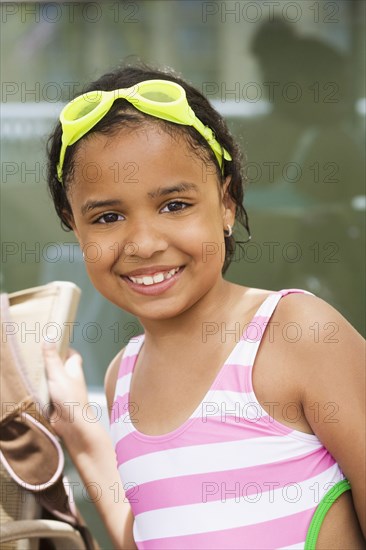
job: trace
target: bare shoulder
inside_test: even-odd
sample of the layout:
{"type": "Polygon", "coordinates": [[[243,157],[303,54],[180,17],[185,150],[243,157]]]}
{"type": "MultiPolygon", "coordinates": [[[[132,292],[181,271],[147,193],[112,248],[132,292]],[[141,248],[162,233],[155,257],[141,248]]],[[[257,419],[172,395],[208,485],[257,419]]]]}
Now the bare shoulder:
{"type": "Polygon", "coordinates": [[[309,401],[322,389],[323,397],[335,390],[347,393],[360,383],[364,376],[365,370],[365,340],[347,320],[343,315],[327,302],[315,296],[301,293],[292,293],[282,298],[279,303],[273,316],[273,320],[278,322],[278,343],[280,347],[286,350],[286,355],[290,360],[298,377],[303,399],[303,403],[309,401]]]}
{"type": "MultiPolygon", "coordinates": [[[[281,297],[266,329],[264,347],[258,353],[259,361],[262,357],[272,365],[266,377],[269,385],[276,373],[280,373],[283,380],[283,386],[304,409],[319,401],[326,403],[333,401],[335,396],[339,399],[341,394],[351,400],[353,391],[359,392],[364,387],[365,365],[365,340],[339,311],[322,299],[310,294],[292,293],[281,297]]],[[[319,425],[311,427],[317,429],[319,425]]]]}
{"type": "Polygon", "coordinates": [[[108,367],[105,375],[104,384],[105,391],[108,407],[109,413],[110,415],[113,402],[116,384],[118,376],[119,367],[122,359],[123,353],[125,348],[122,348],[114,358],[113,358],[108,367]]]}
{"type": "MultiPolygon", "coordinates": [[[[298,339],[304,344],[308,346],[313,343],[328,344],[339,344],[338,348],[347,343],[349,345],[350,341],[364,342],[364,339],[339,311],[322,299],[311,294],[299,293],[292,293],[283,297],[278,304],[274,317],[282,324],[287,324],[289,327],[293,324],[294,329],[298,328],[298,339]]],[[[296,340],[295,335],[292,339],[296,340]]]]}

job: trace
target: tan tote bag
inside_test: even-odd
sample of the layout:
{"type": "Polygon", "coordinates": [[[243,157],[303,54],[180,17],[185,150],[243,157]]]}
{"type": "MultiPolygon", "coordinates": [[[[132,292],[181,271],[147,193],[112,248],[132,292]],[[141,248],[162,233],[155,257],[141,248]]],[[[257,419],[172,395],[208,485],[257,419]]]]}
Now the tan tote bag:
{"type": "Polygon", "coordinates": [[[55,342],[61,358],[65,358],[69,343],[70,325],[74,321],[81,290],[71,282],[59,281],[11,294],[1,294],[1,381],[0,390],[1,404],[0,427],[0,480],[1,488],[0,511],[1,532],[0,539],[2,550],[36,550],[46,543],[47,548],[71,548],[90,549],[94,547],[89,531],[83,524],[68,494],[63,482],[64,455],[58,439],[47,419],[49,400],[45,369],[41,346],[44,339],[55,342]],[[39,537],[44,541],[39,547],[39,537]]]}

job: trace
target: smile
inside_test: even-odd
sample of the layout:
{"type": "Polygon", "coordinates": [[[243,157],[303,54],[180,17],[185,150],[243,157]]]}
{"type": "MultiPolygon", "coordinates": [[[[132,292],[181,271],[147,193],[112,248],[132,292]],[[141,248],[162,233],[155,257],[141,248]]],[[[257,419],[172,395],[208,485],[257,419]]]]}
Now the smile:
{"type": "Polygon", "coordinates": [[[128,277],[133,283],[148,286],[167,280],[174,276],[175,272],[176,274],[180,268],[176,266],[176,268],[163,272],[158,272],[153,275],[148,275],[140,277],[134,277],[130,276],[128,277]]]}

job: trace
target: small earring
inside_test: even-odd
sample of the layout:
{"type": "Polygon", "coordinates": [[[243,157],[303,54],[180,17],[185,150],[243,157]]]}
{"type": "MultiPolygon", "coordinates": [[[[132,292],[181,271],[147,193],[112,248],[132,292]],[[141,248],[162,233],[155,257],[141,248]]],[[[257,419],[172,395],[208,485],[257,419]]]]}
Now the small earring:
{"type": "Polygon", "coordinates": [[[85,252],[83,251],[82,253],[83,261],[85,261],[85,252]]]}
{"type": "Polygon", "coordinates": [[[227,229],[224,230],[224,234],[225,238],[227,238],[231,237],[232,233],[232,229],[231,225],[227,224],[227,229]]]}

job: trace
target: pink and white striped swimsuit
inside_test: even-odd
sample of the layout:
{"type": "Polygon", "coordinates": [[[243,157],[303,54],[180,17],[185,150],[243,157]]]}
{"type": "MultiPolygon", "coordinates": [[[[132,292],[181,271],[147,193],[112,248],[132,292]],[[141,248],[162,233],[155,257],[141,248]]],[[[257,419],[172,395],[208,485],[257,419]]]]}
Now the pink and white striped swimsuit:
{"type": "MultiPolygon", "coordinates": [[[[111,432],[115,446],[118,469],[135,518],[133,533],[138,548],[151,550],[176,549],[293,549],[314,548],[322,520],[333,501],[350,486],[337,463],[315,435],[303,433],[274,420],[259,404],[252,387],[252,367],[266,326],[281,297],[292,292],[306,292],[298,289],[287,289],[272,294],[266,298],[222,367],[203,400],[186,422],[172,432],[159,436],[151,436],[140,433],[133,425],[134,405],[128,405],[130,383],[136,359],[144,341],[144,334],[128,342],[120,367],[111,422],[111,432]]],[[[288,410],[289,418],[295,412],[288,410]]]]}

